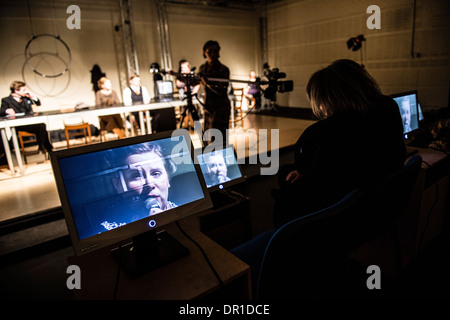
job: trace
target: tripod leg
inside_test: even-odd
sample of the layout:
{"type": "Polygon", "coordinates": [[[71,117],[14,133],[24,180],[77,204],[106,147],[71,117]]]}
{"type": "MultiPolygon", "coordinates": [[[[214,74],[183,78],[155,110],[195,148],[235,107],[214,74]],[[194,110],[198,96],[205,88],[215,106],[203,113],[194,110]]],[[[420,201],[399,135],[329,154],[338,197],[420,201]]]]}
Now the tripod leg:
{"type": "Polygon", "coordinates": [[[203,131],[202,126],[200,122],[201,121],[196,120],[195,122],[194,120],[194,130],[197,135],[198,135],[200,142],[203,148],[204,146],[203,135],[203,131]]]}
{"type": "Polygon", "coordinates": [[[187,111],[187,106],[185,106],[183,111],[181,115],[179,128],[182,128],[184,121],[186,117],[187,111]]]}
{"type": "Polygon", "coordinates": [[[199,116],[195,106],[193,104],[189,106],[189,111],[191,115],[194,122],[199,120],[199,116]]]}

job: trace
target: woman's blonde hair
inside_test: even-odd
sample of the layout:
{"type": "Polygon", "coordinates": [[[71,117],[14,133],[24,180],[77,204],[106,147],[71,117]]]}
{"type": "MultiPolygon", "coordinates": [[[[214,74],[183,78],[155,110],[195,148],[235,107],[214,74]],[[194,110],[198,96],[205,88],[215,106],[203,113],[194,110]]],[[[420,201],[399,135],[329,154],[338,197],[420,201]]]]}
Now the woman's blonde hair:
{"type": "Polygon", "coordinates": [[[101,88],[104,83],[108,80],[109,80],[109,79],[105,77],[101,77],[98,81],[97,83],[98,87],[99,87],[101,88]]]}
{"type": "Polygon", "coordinates": [[[306,88],[307,95],[311,102],[312,110],[315,116],[321,119],[328,117],[336,113],[348,110],[366,112],[372,103],[381,93],[381,92],[376,82],[363,67],[354,61],[346,59],[342,59],[334,62],[329,66],[314,73],[311,77],[306,88]]]}

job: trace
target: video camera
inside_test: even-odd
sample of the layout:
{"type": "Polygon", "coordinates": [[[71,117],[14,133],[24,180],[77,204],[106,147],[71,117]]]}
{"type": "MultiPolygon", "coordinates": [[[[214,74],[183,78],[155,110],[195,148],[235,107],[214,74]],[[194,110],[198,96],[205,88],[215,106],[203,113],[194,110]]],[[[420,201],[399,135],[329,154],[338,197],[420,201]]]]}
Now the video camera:
{"type": "MultiPolygon", "coordinates": [[[[293,91],[293,81],[291,80],[282,81],[278,80],[286,78],[286,73],[280,72],[278,68],[274,68],[270,69],[265,67],[264,76],[257,79],[257,85],[262,92],[265,98],[275,101],[277,92],[281,93],[293,91]]],[[[187,85],[198,84],[203,78],[207,83],[220,82],[228,82],[251,83],[250,81],[228,79],[210,78],[206,78],[194,73],[195,66],[190,73],[187,74],[177,73],[173,71],[159,70],[159,64],[155,63],[150,66],[150,73],[160,73],[164,75],[169,74],[176,77],[187,85]],[[157,68],[153,67],[156,64],[157,68]]]]}
{"type": "Polygon", "coordinates": [[[278,68],[274,68],[272,69],[266,69],[264,76],[260,80],[260,88],[263,93],[265,98],[269,99],[274,101],[276,96],[277,92],[281,93],[293,91],[293,80],[281,81],[278,80],[281,79],[286,78],[286,73],[280,72],[278,68]]]}

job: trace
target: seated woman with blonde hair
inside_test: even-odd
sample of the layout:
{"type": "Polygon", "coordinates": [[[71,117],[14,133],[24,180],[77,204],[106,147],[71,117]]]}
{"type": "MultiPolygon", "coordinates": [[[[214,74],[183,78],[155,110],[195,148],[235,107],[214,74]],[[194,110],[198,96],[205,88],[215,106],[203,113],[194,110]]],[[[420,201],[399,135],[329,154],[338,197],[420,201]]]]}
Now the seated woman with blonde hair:
{"type": "MultiPolygon", "coordinates": [[[[98,86],[102,89],[96,92],[95,101],[96,106],[109,106],[118,105],[121,103],[118,96],[116,91],[112,89],[112,85],[110,79],[103,77],[98,80],[98,86]]],[[[100,122],[100,130],[105,130],[114,132],[118,136],[119,140],[125,137],[125,132],[122,118],[118,113],[113,115],[99,116],[100,122]]]]}

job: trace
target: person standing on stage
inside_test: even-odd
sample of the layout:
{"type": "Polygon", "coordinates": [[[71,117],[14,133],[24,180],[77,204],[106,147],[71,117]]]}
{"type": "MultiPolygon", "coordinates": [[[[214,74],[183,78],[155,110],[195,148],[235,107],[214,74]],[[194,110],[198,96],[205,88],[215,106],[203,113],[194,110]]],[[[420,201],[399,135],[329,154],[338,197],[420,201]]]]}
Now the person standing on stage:
{"type": "Polygon", "coordinates": [[[230,72],[228,67],[224,65],[219,61],[220,54],[220,46],[218,42],[213,40],[208,40],[203,47],[203,57],[206,58],[206,62],[199,67],[199,74],[202,78],[202,83],[204,87],[205,94],[204,109],[204,130],[212,129],[213,128],[221,131],[225,144],[226,142],[226,132],[229,127],[229,121],[231,105],[228,96],[228,91],[229,81],[214,81],[208,80],[211,78],[230,79],[230,72]]]}

